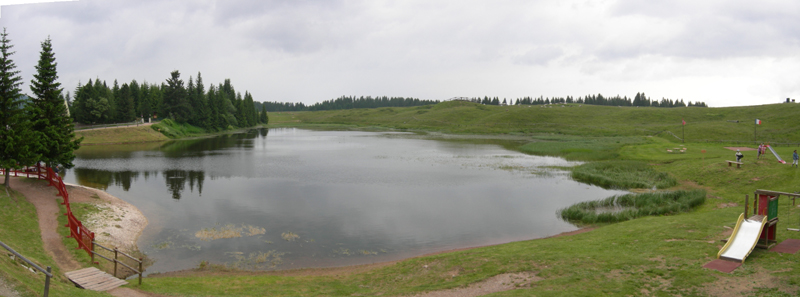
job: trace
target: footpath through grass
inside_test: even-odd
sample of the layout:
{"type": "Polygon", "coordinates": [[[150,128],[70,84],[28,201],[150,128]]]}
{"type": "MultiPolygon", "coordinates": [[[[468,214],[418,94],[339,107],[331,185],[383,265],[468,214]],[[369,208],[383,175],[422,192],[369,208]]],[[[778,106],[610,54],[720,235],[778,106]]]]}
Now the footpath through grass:
{"type": "MultiPolygon", "coordinates": [[[[54,260],[44,250],[35,207],[26,201],[25,197],[14,191],[10,191],[10,196],[5,193],[4,186],[0,185],[0,237],[0,241],[2,241],[27,258],[41,267],[51,266],[54,277],[51,281],[50,296],[110,296],[106,293],[82,290],[77,288],[62,274],[66,271],[61,271],[56,265],[54,260]]],[[[42,296],[45,278],[42,273],[33,273],[21,265],[28,265],[20,260],[14,260],[5,255],[10,254],[5,248],[0,248],[0,273],[0,277],[12,286],[22,296],[42,296]]],[[[40,182],[32,180],[15,179],[13,183],[26,182],[40,182]]]]}

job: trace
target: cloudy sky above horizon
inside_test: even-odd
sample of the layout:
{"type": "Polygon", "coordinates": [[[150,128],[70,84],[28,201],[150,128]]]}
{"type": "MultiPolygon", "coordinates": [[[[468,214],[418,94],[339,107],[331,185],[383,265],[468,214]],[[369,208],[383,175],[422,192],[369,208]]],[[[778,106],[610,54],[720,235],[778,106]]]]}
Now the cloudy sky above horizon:
{"type": "Polygon", "coordinates": [[[296,0],[261,1],[255,0],[87,0],[60,2],[40,0],[0,0],[0,25],[6,27],[16,54],[12,57],[24,78],[23,92],[28,92],[43,39],[51,37],[62,85],[68,91],[91,79],[162,83],[172,70],[179,70],[185,80],[201,71],[206,86],[230,78],[237,91],[250,91],[256,101],[302,102],[308,104],[345,95],[397,96],[444,100],[453,97],[496,96],[502,98],[583,96],[589,94],[632,96],[643,91],[652,99],[666,98],[705,102],[713,107],[777,103],[788,97],[800,99],[800,1],[694,1],[672,0],[526,1],[522,0],[468,1],[407,0],[403,1],[296,0]]]}

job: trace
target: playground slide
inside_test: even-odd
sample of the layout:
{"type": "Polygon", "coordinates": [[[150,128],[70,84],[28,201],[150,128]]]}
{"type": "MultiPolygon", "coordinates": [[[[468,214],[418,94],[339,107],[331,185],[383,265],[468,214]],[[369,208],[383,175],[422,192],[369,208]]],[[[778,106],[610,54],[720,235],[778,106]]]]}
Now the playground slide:
{"type": "Polygon", "coordinates": [[[744,212],[739,218],[732,234],[725,246],[719,251],[717,258],[736,261],[742,263],[752,251],[755,247],[762,232],[763,228],[767,221],[767,216],[756,216],[763,218],[759,221],[756,220],[744,219],[744,212]]]}
{"type": "Polygon", "coordinates": [[[767,145],[766,147],[771,151],[778,160],[781,163],[786,164],[786,163],[774,150],[771,146],[767,145]]]}

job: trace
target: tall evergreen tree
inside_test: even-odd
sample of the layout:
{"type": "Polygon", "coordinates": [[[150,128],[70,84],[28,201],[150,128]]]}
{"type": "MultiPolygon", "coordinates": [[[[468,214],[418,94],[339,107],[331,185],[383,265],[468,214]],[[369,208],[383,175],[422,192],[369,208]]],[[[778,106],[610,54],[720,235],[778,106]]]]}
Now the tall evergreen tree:
{"type": "Polygon", "coordinates": [[[136,119],[134,102],[133,99],[133,95],[131,89],[127,83],[124,83],[119,89],[116,96],[117,106],[117,122],[130,122],[136,119]]]}
{"type": "Polygon", "coordinates": [[[169,117],[180,123],[186,122],[190,117],[192,113],[191,106],[188,101],[185,88],[183,86],[183,82],[180,78],[180,74],[178,70],[171,72],[171,77],[167,80],[167,84],[163,96],[164,112],[166,112],[165,117],[169,117]]]}
{"type": "MultiPolygon", "coordinates": [[[[11,57],[14,53],[5,28],[0,36],[0,167],[7,171],[13,168],[18,170],[22,166],[34,163],[37,157],[32,148],[35,144],[33,134],[30,128],[30,123],[23,107],[24,104],[20,88],[22,79],[11,57]]],[[[5,188],[10,188],[10,174],[6,173],[4,182],[5,188]]]]}
{"type": "Polygon", "coordinates": [[[79,147],[81,139],[75,139],[73,123],[66,113],[66,107],[60,95],[62,91],[58,82],[57,65],[52,48],[51,40],[49,37],[41,44],[42,48],[34,77],[30,87],[32,94],[31,114],[34,131],[38,133],[38,144],[36,153],[41,154],[40,160],[51,166],[59,164],[69,168],[74,166],[72,162],[76,156],[72,152],[79,147]]]}

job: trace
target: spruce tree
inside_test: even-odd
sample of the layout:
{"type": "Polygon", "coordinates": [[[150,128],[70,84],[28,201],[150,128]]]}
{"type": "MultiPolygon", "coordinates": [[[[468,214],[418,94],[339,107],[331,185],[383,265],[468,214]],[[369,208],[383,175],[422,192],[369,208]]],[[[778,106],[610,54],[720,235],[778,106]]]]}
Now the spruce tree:
{"type": "Polygon", "coordinates": [[[34,77],[30,87],[32,94],[31,114],[34,131],[38,133],[38,144],[36,153],[41,155],[40,159],[50,166],[61,164],[67,168],[74,167],[72,162],[76,156],[72,152],[79,147],[81,139],[75,139],[73,121],[67,116],[66,107],[60,96],[62,90],[58,82],[57,65],[53,51],[50,37],[41,43],[42,48],[34,77]]]}
{"type": "Polygon", "coordinates": [[[23,101],[20,87],[22,79],[15,65],[10,56],[15,52],[10,51],[12,47],[5,28],[0,36],[0,167],[6,170],[4,184],[6,188],[10,188],[10,175],[7,171],[13,168],[18,169],[25,165],[30,165],[38,158],[33,150],[35,144],[33,134],[30,128],[30,123],[23,107],[23,101]]]}

